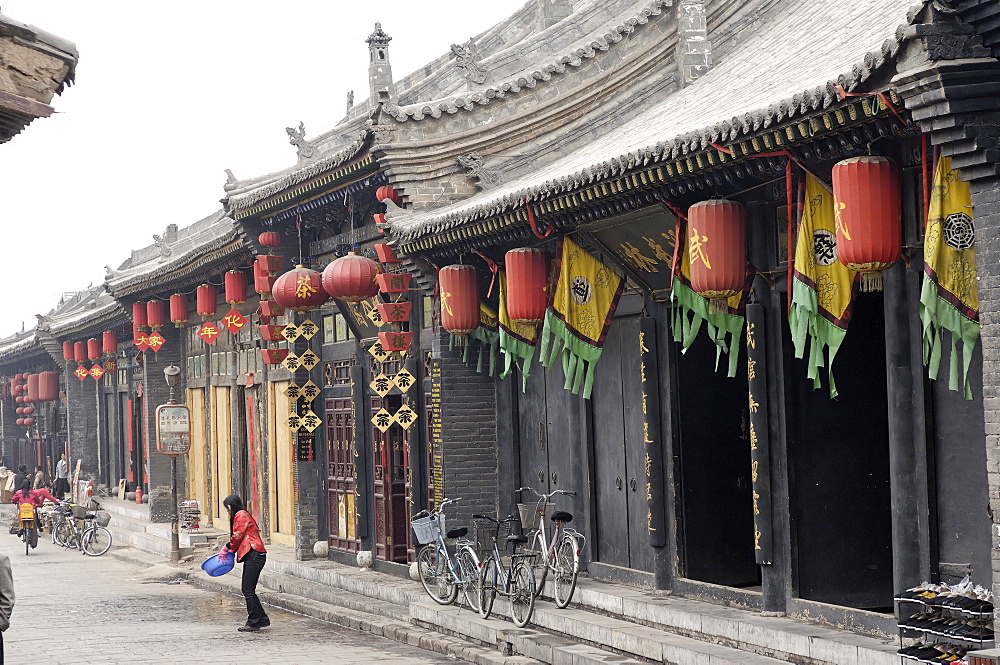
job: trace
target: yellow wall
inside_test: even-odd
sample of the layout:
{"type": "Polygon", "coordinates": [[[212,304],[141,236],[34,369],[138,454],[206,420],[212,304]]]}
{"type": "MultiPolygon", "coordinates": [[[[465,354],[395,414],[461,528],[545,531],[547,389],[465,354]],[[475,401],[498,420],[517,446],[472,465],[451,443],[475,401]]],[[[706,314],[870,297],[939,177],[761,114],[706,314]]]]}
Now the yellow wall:
{"type": "Polygon", "coordinates": [[[202,514],[202,518],[206,520],[206,526],[210,523],[209,480],[206,467],[207,451],[205,432],[205,394],[203,389],[192,389],[187,391],[187,402],[191,416],[191,447],[187,459],[187,478],[185,498],[197,500],[202,514]]]}
{"type": "Polygon", "coordinates": [[[288,385],[288,381],[267,383],[268,478],[269,482],[268,501],[271,529],[271,541],[278,544],[295,546],[294,504],[292,487],[293,467],[293,456],[291,434],[286,424],[289,413],[288,398],[283,394],[288,385]]]}
{"type": "Polygon", "coordinates": [[[215,519],[214,527],[228,532],[229,528],[228,514],[221,503],[232,491],[231,462],[231,436],[230,389],[226,387],[212,387],[212,408],[213,414],[211,448],[213,510],[212,515],[215,519]]]}

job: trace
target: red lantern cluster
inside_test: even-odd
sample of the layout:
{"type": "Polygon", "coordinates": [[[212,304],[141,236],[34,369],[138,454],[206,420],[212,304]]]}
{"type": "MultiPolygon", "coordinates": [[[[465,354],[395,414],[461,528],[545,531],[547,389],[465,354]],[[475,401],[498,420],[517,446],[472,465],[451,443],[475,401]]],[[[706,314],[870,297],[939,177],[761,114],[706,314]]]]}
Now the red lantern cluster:
{"type": "Polygon", "coordinates": [[[900,174],[894,162],[881,156],[861,156],[840,161],[834,166],[832,174],[835,205],[837,245],[838,258],[845,266],[861,273],[861,291],[873,291],[882,289],[881,271],[890,267],[900,258],[902,248],[900,174]]]}
{"type": "Polygon", "coordinates": [[[321,273],[299,265],[292,270],[280,276],[275,282],[273,290],[274,300],[283,307],[292,310],[303,313],[323,305],[328,298],[327,292],[323,289],[321,273]]]}
{"type": "Polygon", "coordinates": [[[507,280],[506,301],[507,313],[514,322],[521,325],[537,325],[543,321],[548,302],[548,265],[546,253],[542,250],[533,248],[517,248],[508,251],[505,256],[506,276],[507,280]]]}
{"type": "Polygon", "coordinates": [[[475,268],[470,265],[450,265],[441,269],[438,274],[442,327],[454,335],[468,335],[480,326],[480,305],[478,289],[478,278],[475,268]]]}
{"type": "Polygon", "coordinates": [[[349,252],[346,256],[340,257],[329,264],[322,273],[322,285],[326,293],[332,297],[354,303],[376,296],[379,292],[379,287],[375,280],[381,271],[378,263],[366,257],[358,255],[354,252],[349,252]]]}
{"type": "Polygon", "coordinates": [[[697,203],[690,207],[688,212],[687,233],[691,289],[710,300],[724,300],[741,292],[746,281],[746,214],[741,204],[723,199],[714,199],[697,203]]]}
{"type": "Polygon", "coordinates": [[[242,272],[235,270],[229,270],[224,276],[225,300],[232,306],[246,302],[246,277],[242,272]]]}

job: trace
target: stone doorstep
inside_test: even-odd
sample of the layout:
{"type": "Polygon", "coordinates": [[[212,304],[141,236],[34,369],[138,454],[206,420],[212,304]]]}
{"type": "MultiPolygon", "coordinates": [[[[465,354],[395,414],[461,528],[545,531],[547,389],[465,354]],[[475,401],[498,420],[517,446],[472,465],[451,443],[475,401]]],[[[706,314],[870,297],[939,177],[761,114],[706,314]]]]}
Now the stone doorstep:
{"type": "MultiPolygon", "coordinates": [[[[600,617],[597,632],[590,635],[595,640],[588,640],[583,636],[549,632],[534,625],[521,629],[500,618],[485,619],[466,608],[439,605],[429,600],[410,605],[411,617],[417,624],[432,627],[488,645],[494,645],[502,651],[518,653],[552,665],[595,665],[599,663],[617,663],[628,665],[655,662],[676,665],[787,665],[787,661],[780,660],[631,624],[627,627],[614,626],[616,620],[609,617],[600,617]],[[609,630],[605,636],[600,631],[605,628],[609,630]]],[[[508,612],[505,600],[498,598],[494,609],[503,614],[508,612]]],[[[554,610],[567,614],[566,623],[574,623],[579,618],[570,610],[554,610]]],[[[535,614],[542,608],[536,604],[535,614]]],[[[578,614],[594,615],[577,610],[578,614]]]]}

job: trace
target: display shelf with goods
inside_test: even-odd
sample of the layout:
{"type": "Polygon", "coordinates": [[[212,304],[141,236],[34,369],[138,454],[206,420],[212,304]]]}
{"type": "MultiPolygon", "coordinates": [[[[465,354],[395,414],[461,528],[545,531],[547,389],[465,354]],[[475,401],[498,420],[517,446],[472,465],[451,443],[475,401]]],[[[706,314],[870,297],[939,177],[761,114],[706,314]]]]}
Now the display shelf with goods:
{"type": "Polygon", "coordinates": [[[200,530],[200,513],[198,500],[186,500],[181,502],[179,509],[181,528],[192,531],[200,530]]]}
{"type": "Polygon", "coordinates": [[[994,645],[993,605],[991,592],[980,586],[974,587],[967,577],[962,583],[953,586],[927,583],[906,590],[895,595],[897,623],[900,637],[899,654],[904,662],[943,663],[966,665],[972,661],[966,656],[969,651],[978,650],[994,645]]]}

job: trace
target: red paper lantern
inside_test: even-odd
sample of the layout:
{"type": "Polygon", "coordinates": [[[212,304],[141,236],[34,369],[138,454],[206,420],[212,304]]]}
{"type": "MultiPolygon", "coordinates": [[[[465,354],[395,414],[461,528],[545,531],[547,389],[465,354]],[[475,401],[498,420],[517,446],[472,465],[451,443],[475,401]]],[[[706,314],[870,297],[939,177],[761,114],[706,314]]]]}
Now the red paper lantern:
{"type": "Polygon", "coordinates": [[[394,188],[387,185],[376,188],[376,198],[380,201],[392,200],[396,206],[402,206],[402,199],[400,193],[394,188]]]}
{"type": "Polygon", "coordinates": [[[376,278],[379,289],[382,293],[404,293],[408,291],[412,276],[408,273],[400,273],[395,272],[391,273],[380,273],[376,278]]]}
{"type": "Polygon", "coordinates": [[[180,293],[171,295],[169,301],[170,319],[175,326],[179,327],[188,321],[188,301],[186,295],[180,293]]]}
{"type": "Polygon", "coordinates": [[[33,403],[38,401],[38,374],[29,374],[26,382],[27,390],[27,395],[26,402],[33,403]]]}
{"type": "Polygon", "coordinates": [[[31,415],[33,414],[35,410],[33,406],[27,406],[21,408],[21,411],[23,415],[31,415]]]}
{"type": "Polygon", "coordinates": [[[25,397],[22,395],[17,395],[19,396],[15,397],[15,401],[16,403],[21,404],[25,402],[25,397]]]}
{"type": "MultiPolygon", "coordinates": [[[[74,358],[75,362],[79,363],[83,363],[87,361],[87,344],[84,342],[74,342],[74,358]]],[[[145,308],[142,309],[145,311],[145,308]]]]}
{"type": "Polygon", "coordinates": [[[19,406],[15,408],[15,414],[19,416],[23,415],[25,407],[21,407],[19,406]]]}
{"type": "Polygon", "coordinates": [[[287,348],[273,348],[275,349],[266,348],[260,350],[263,360],[265,364],[281,364],[289,352],[287,348]]]}
{"type": "Polygon", "coordinates": [[[383,263],[401,263],[401,260],[397,256],[393,248],[388,243],[379,243],[374,245],[375,250],[380,262],[383,263]]]}
{"type": "Polygon", "coordinates": [[[254,291],[260,295],[271,294],[274,282],[277,278],[264,268],[263,264],[259,260],[254,262],[253,266],[254,282],[254,291]]]}
{"type": "Polygon", "coordinates": [[[451,265],[441,269],[438,274],[442,321],[442,328],[456,335],[467,335],[480,326],[480,304],[478,290],[478,278],[475,268],[470,265],[451,265]]]}
{"type": "Polygon", "coordinates": [[[199,315],[206,319],[216,315],[217,292],[215,286],[204,284],[197,288],[196,293],[196,301],[197,311],[199,315]]]}
{"type": "Polygon", "coordinates": [[[62,344],[64,361],[65,360],[69,361],[74,359],[74,351],[73,342],[69,341],[66,341],[62,344]]]}
{"type": "Polygon", "coordinates": [[[165,310],[163,301],[153,300],[146,303],[147,311],[147,325],[154,330],[158,330],[164,326],[165,322],[165,310]]]}
{"type": "Polygon", "coordinates": [[[87,357],[91,360],[96,360],[100,358],[102,353],[100,341],[95,338],[92,338],[87,341],[87,357]]]}
{"type": "Polygon", "coordinates": [[[283,274],[275,282],[273,290],[273,297],[281,306],[299,312],[306,312],[324,304],[328,298],[328,293],[324,290],[320,273],[298,264],[294,269],[283,274]]]}
{"type": "Polygon", "coordinates": [[[723,199],[715,199],[697,203],[688,209],[688,254],[690,262],[690,273],[691,289],[710,300],[724,300],[742,291],[746,280],[746,243],[745,234],[746,218],[744,209],[740,204],[723,199]]]}
{"type": "Polygon", "coordinates": [[[282,341],[285,339],[281,333],[285,329],[285,325],[260,325],[259,327],[261,334],[261,339],[269,341],[282,341]]]}
{"type": "Polygon", "coordinates": [[[283,316],[285,312],[283,306],[272,300],[265,301],[261,301],[259,305],[258,312],[261,317],[271,318],[283,316]]]}
{"type": "Polygon", "coordinates": [[[901,252],[901,199],[899,171],[894,162],[882,156],[861,156],[840,161],[833,167],[833,189],[836,219],[837,254],[841,262],[849,268],[861,273],[861,291],[874,291],[882,289],[881,271],[890,267],[899,259],[901,252]]]}
{"type": "Polygon", "coordinates": [[[370,298],[378,294],[379,288],[375,280],[381,270],[377,262],[350,251],[346,256],[336,259],[325,268],[322,274],[322,285],[326,293],[333,297],[354,303],[370,298]]]}
{"type": "Polygon", "coordinates": [[[48,371],[39,373],[38,386],[38,398],[40,402],[57,401],[59,394],[59,375],[57,372],[48,371]]]}
{"type": "Polygon", "coordinates": [[[384,350],[389,351],[406,352],[409,348],[414,333],[410,332],[394,332],[379,332],[378,335],[379,340],[384,350]]]}
{"type": "Polygon", "coordinates": [[[412,307],[412,302],[406,301],[389,303],[380,303],[375,306],[381,318],[385,322],[405,322],[409,321],[410,314],[412,307]]]}
{"type": "Polygon", "coordinates": [[[16,421],[15,420],[17,426],[24,426],[24,418],[17,418],[16,421]]]}
{"type": "Polygon", "coordinates": [[[117,336],[114,331],[104,331],[102,335],[102,348],[104,355],[112,356],[116,354],[118,345],[117,336]]]}
{"type": "Polygon", "coordinates": [[[537,325],[543,321],[549,295],[547,255],[543,250],[532,248],[517,248],[508,251],[505,256],[506,276],[507,280],[506,305],[508,314],[514,322],[523,325],[537,325]]]}
{"type": "Polygon", "coordinates": [[[35,423],[35,419],[32,417],[28,417],[23,419],[23,425],[27,427],[32,427],[35,423]]]}
{"type": "Polygon", "coordinates": [[[256,261],[259,264],[261,269],[272,273],[281,270],[284,262],[284,257],[277,255],[268,255],[258,255],[256,261]]]}
{"type": "Polygon", "coordinates": [[[147,326],[147,307],[145,302],[135,302],[132,306],[132,318],[134,326],[144,327],[147,326]]]}
{"type": "Polygon", "coordinates": [[[231,270],[224,274],[225,301],[234,306],[242,303],[246,301],[246,277],[241,271],[231,270]]]}
{"type": "Polygon", "coordinates": [[[279,246],[281,241],[280,234],[274,231],[265,231],[259,235],[258,240],[260,245],[266,247],[275,247],[279,246]]]}

